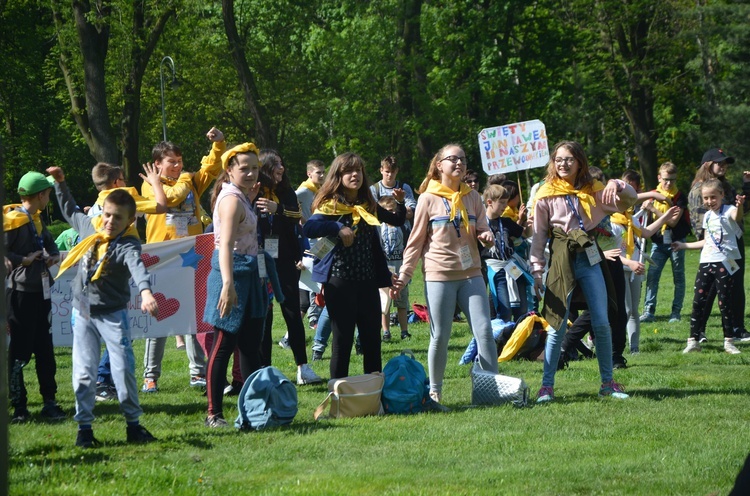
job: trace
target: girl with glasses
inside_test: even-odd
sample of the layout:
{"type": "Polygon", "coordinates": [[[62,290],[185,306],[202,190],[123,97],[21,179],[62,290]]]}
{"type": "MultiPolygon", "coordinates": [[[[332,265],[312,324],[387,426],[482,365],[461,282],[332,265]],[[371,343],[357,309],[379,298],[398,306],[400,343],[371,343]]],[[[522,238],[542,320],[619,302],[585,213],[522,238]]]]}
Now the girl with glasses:
{"type": "Polygon", "coordinates": [[[466,174],[466,153],[457,144],[448,144],[439,150],[432,159],[427,174],[418,191],[420,193],[414,219],[414,226],[404,253],[404,260],[398,280],[394,285],[397,291],[405,287],[412,277],[418,261],[422,257],[431,338],[428,353],[431,399],[437,403],[442,401],[443,380],[448,356],[448,346],[456,301],[466,315],[477,342],[481,367],[487,371],[497,372],[497,352],[490,323],[486,289],[482,275],[477,240],[488,246],[495,242],[488,225],[481,195],[461,181],[466,174]]]}
{"type": "Polygon", "coordinates": [[[548,333],[545,351],[543,379],[537,402],[542,403],[554,400],[554,379],[574,291],[582,293],[590,313],[595,337],[602,385],[598,393],[600,397],[629,398],[612,379],[612,335],[607,313],[607,299],[600,296],[608,293],[602,261],[603,255],[590,232],[608,215],[627,210],[637,199],[636,191],[622,180],[610,180],[606,186],[592,178],[584,149],[578,142],[564,141],[556,145],[551,155],[544,184],[537,193],[533,219],[533,237],[530,258],[537,296],[544,299],[543,316],[555,331],[548,333]],[[546,289],[542,277],[546,263],[543,251],[550,239],[550,259],[546,289]]]}

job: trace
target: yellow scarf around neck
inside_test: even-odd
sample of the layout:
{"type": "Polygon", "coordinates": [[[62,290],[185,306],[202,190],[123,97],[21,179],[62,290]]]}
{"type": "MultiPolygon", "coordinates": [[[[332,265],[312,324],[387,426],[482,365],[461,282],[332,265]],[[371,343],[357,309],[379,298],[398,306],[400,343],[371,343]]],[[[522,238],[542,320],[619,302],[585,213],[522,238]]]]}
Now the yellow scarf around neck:
{"type": "MultiPolygon", "coordinates": [[[[11,204],[3,206],[3,231],[6,232],[24,226],[30,222],[29,216],[26,212],[17,210],[17,209],[22,207],[22,204],[11,204]]],[[[37,235],[41,235],[43,227],[40,214],[42,212],[38,211],[31,216],[33,220],[37,235]]]]}
{"type": "Polygon", "coordinates": [[[604,185],[599,180],[594,180],[593,183],[588,184],[579,190],[575,189],[572,185],[561,179],[557,178],[549,182],[544,183],[538,191],[535,197],[535,201],[548,197],[561,196],[574,196],[578,197],[582,208],[588,219],[591,219],[591,207],[596,207],[595,193],[604,189],[604,185]]]}
{"type": "MultiPolygon", "coordinates": [[[[668,190],[666,190],[659,184],[655,191],[663,195],[672,202],[678,191],[677,187],[673,186],[668,190]]],[[[671,207],[668,203],[654,200],[653,206],[663,214],[671,207]]],[[[662,234],[670,227],[665,223],[660,230],[662,234]]]]}
{"type": "Polygon", "coordinates": [[[501,216],[502,217],[509,218],[515,222],[518,222],[519,218],[519,212],[518,208],[515,208],[507,205],[501,216]]]}
{"type": "MultiPolygon", "coordinates": [[[[98,260],[105,256],[110,242],[118,236],[110,237],[100,232],[103,225],[103,218],[99,216],[91,219],[93,225],[97,232],[80,241],[68,254],[60,265],[60,269],[56,277],[57,280],[63,272],[74,265],[98,244],[98,248],[96,253],[92,254],[93,260],[98,260]]],[[[122,237],[131,236],[138,238],[138,232],[132,223],[126,230],[122,237]]],[[[93,281],[99,278],[106,263],[100,263],[91,281],[93,281]]],[[[85,267],[80,270],[86,270],[85,267]]]]}
{"type": "Polygon", "coordinates": [[[468,211],[463,203],[462,198],[473,191],[469,186],[462,182],[460,184],[459,191],[454,191],[437,180],[431,179],[429,182],[425,192],[447,199],[450,203],[450,208],[449,221],[453,222],[458,211],[467,231],[469,231],[469,220],[468,211]]]}
{"type": "Polygon", "coordinates": [[[300,184],[300,188],[304,187],[314,193],[317,193],[319,186],[312,182],[312,180],[308,178],[308,179],[304,181],[300,184]]]}
{"type": "Polygon", "coordinates": [[[633,220],[634,207],[630,207],[625,213],[616,213],[611,215],[611,221],[619,225],[625,226],[627,230],[625,238],[626,250],[626,256],[630,259],[634,253],[635,245],[635,237],[641,237],[642,233],[641,229],[635,226],[633,220]]]}
{"type": "Polygon", "coordinates": [[[279,199],[275,192],[275,190],[264,187],[263,188],[261,196],[274,202],[278,204],[280,203],[279,199]]]}
{"type": "Polygon", "coordinates": [[[379,227],[380,223],[376,216],[372,214],[362,205],[356,204],[358,205],[350,206],[346,205],[341,202],[336,202],[332,199],[329,199],[322,202],[315,211],[314,214],[331,215],[346,215],[351,214],[353,223],[352,227],[357,225],[363,219],[367,224],[379,227]]]}

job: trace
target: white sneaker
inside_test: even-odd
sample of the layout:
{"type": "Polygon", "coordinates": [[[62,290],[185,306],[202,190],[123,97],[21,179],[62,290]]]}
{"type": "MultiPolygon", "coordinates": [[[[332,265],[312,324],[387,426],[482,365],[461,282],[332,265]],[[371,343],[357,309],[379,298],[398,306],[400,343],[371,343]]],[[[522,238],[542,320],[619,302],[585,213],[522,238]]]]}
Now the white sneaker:
{"type": "Polygon", "coordinates": [[[740,354],[741,352],[734,344],[734,338],[725,338],[724,343],[724,351],[729,354],[736,355],[736,354],[740,354]]]}
{"type": "Polygon", "coordinates": [[[692,352],[698,352],[702,351],[700,345],[696,339],[692,337],[688,339],[686,348],[683,351],[684,355],[685,354],[692,352]]]}
{"type": "Polygon", "coordinates": [[[297,376],[297,384],[299,385],[316,384],[324,382],[309,366],[308,364],[304,364],[298,367],[297,376]]]}

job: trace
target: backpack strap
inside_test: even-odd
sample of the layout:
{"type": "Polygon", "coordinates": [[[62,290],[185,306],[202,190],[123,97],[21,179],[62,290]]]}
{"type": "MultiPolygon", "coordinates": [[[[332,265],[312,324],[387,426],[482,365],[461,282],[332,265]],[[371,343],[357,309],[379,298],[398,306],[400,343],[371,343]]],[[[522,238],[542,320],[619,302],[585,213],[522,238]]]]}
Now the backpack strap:
{"type": "Polygon", "coordinates": [[[328,406],[334,394],[333,392],[330,392],[324,400],[316,409],[314,413],[314,420],[321,420],[330,417],[327,415],[323,415],[323,411],[324,412],[328,406]]]}

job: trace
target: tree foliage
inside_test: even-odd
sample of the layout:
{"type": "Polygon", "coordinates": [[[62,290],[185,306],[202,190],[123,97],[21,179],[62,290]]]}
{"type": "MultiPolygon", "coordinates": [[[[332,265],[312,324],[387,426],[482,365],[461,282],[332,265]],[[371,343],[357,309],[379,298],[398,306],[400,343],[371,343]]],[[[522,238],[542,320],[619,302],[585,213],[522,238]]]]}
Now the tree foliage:
{"type": "Polygon", "coordinates": [[[363,154],[373,174],[384,154],[396,154],[405,180],[419,181],[434,151],[447,142],[463,143],[475,169],[480,167],[476,136],[481,128],[536,118],[545,122],[552,143],[564,138],[582,141],[593,163],[615,176],[628,166],[641,170],[648,186],[654,186],[657,165],[670,159],[685,171],[680,178],[686,184],[706,147],[721,146],[740,159],[750,153],[747,142],[750,42],[750,6],[728,0],[665,0],[503,0],[383,0],[376,2],[313,0],[306,2],[258,0],[169,0],[162,2],[111,0],[9,0],[2,4],[0,111],[9,173],[3,177],[10,191],[23,171],[59,164],[80,180],[73,192],[87,200],[93,196],[87,173],[97,159],[124,164],[133,180],[137,164],[150,160],[150,148],[161,139],[160,61],[169,54],[175,61],[179,87],[167,85],[164,101],[169,139],[182,145],[187,170],[195,169],[209,145],[203,134],[215,124],[234,142],[252,140],[280,151],[294,180],[302,179],[305,162],[315,157],[327,161],[347,149],[363,154]]]}

